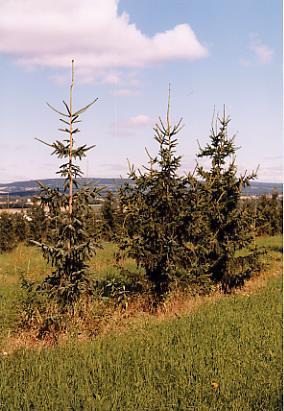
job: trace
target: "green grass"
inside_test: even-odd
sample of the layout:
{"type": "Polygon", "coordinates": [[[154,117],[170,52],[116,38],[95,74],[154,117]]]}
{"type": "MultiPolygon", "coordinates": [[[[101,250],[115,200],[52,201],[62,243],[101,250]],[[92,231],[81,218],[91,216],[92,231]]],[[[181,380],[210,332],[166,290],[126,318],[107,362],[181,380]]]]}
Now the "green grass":
{"type": "Polygon", "coordinates": [[[268,261],[272,259],[277,260],[277,261],[282,260],[283,246],[283,239],[282,235],[278,235],[273,237],[265,236],[261,237],[257,239],[257,245],[261,247],[264,247],[267,251],[269,256],[268,261]]]}
{"type": "Polygon", "coordinates": [[[281,278],[277,277],[271,280],[262,291],[248,296],[237,295],[222,298],[207,304],[193,315],[166,321],[151,320],[121,335],[114,334],[84,343],[73,342],[53,349],[45,349],[41,351],[21,350],[10,356],[2,357],[0,364],[0,403],[3,410],[188,410],[254,410],[282,410],[281,395],[282,386],[281,377],[282,363],[281,340],[282,296],[281,278]],[[212,381],[220,385],[215,391],[211,386],[212,381]]]}
{"type": "MultiPolygon", "coordinates": [[[[51,269],[46,263],[41,254],[41,250],[35,247],[27,246],[25,244],[21,244],[15,249],[9,253],[0,254],[0,285],[9,285],[18,283],[22,274],[32,280],[37,280],[46,277],[51,269]]],[[[90,270],[94,277],[100,279],[107,277],[118,277],[120,274],[114,256],[117,251],[116,245],[112,243],[104,243],[102,249],[98,249],[95,257],[90,262],[90,270]]],[[[133,275],[140,273],[132,259],[127,258],[124,262],[124,268],[135,274],[133,275]]]]}
{"type": "MultiPolygon", "coordinates": [[[[24,274],[27,277],[32,280],[43,278],[49,273],[50,269],[43,258],[39,249],[35,247],[29,247],[21,243],[16,249],[9,253],[0,254],[0,285],[5,286],[19,284],[20,276],[24,274]]],[[[99,249],[95,258],[90,261],[90,269],[96,278],[104,278],[108,276],[118,277],[120,274],[115,261],[114,254],[118,249],[113,243],[105,243],[102,249],[99,249]]],[[[269,254],[268,262],[271,257],[281,260],[282,246],[282,236],[276,236],[274,237],[262,237],[257,239],[257,245],[266,248],[269,254]]],[[[130,259],[126,259],[124,263],[125,268],[135,275],[139,273],[134,261],[130,259]]]]}
{"type": "MultiPolygon", "coordinates": [[[[112,334],[83,342],[71,340],[63,345],[38,351],[22,349],[8,355],[0,355],[0,410],[121,410],[125,411],[138,410],[197,410],[239,410],[281,410],[282,332],[282,290],[281,277],[272,277],[255,292],[229,296],[207,302],[193,314],[170,320],[161,320],[155,317],[145,320],[136,320],[135,324],[122,334],[112,334]],[[213,390],[210,383],[218,383],[218,388],[213,390]]],[[[19,281],[21,273],[27,275],[33,280],[46,276],[48,269],[37,248],[21,246],[9,254],[0,255],[0,344],[15,329],[20,296],[19,281]]],[[[98,254],[97,259],[91,262],[91,269],[100,278],[119,276],[119,271],[115,268],[113,256],[114,246],[108,243],[98,254]]],[[[282,236],[261,238],[256,241],[267,249],[266,259],[271,271],[279,271],[282,254],[282,236]]],[[[133,261],[127,260],[124,266],[134,274],[138,273],[133,261]]]]}

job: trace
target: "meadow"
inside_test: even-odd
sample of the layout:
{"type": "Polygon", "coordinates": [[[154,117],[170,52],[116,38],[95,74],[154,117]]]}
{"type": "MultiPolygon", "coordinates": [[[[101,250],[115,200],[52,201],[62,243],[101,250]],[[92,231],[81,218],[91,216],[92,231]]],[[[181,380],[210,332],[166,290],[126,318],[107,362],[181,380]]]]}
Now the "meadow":
{"type": "MultiPolygon", "coordinates": [[[[19,286],[20,276],[24,274],[34,280],[46,275],[48,269],[37,248],[21,245],[11,253],[0,255],[0,302],[1,306],[0,321],[1,348],[0,367],[0,409],[11,410],[178,410],[282,410],[282,279],[281,274],[282,252],[282,236],[258,238],[258,244],[267,249],[265,271],[247,283],[243,289],[230,295],[218,295],[199,297],[188,297],[188,302],[175,301],[175,312],[165,306],[164,312],[154,314],[146,313],[132,317],[127,311],[118,315],[127,318],[127,326],[83,340],[74,335],[51,346],[21,346],[9,351],[9,341],[11,346],[17,332],[17,321],[21,292],[19,286]]],[[[96,260],[91,262],[91,269],[97,272],[101,279],[108,277],[120,277],[113,258],[114,246],[108,242],[99,252],[96,260]]],[[[125,266],[134,276],[138,273],[132,260],[126,260],[125,266]]]]}

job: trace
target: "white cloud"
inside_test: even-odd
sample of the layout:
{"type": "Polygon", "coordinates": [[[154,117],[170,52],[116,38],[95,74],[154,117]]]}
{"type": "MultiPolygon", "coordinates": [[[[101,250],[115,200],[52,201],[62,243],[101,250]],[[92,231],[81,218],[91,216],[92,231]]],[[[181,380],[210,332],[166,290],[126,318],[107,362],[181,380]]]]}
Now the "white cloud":
{"type": "Polygon", "coordinates": [[[125,121],[123,122],[121,122],[121,126],[125,128],[132,128],[138,126],[146,126],[152,124],[152,119],[148,116],[144,114],[139,114],[139,115],[131,117],[125,121]]]}
{"type": "Polygon", "coordinates": [[[180,24],[171,29],[150,37],[142,33],[130,20],[127,13],[118,14],[118,0],[50,0],[46,1],[32,0],[0,0],[1,7],[0,24],[0,52],[14,57],[17,63],[30,67],[36,66],[58,68],[66,68],[70,66],[71,59],[75,57],[78,74],[85,82],[101,81],[118,84],[120,77],[115,70],[137,68],[161,62],[178,59],[193,60],[208,56],[208,50],[199,42],[194,32],[188,24],[180,24]]]}
{"type": "Polygon", "coordinates": [[[138,115],[131,117],[128,118],[124,120],[116,121],[111,124],[110,133],[115,137],[127,137],[134,136],[138,130],[140,130],[145,127],[152,125],[153,125],[153,120],[148,115],[142,114],[138,114],[138,115]]]}
{"type": "Polygon", "coordinates": [[[257,59],[261,64],[265,64],[269,63],[272,59],[273,58],[274,50],[272,49],[267,45],[262,42],[257,34],[251,34],[250,39],[250,43],[249,47],[254,53],[257,59]]]}

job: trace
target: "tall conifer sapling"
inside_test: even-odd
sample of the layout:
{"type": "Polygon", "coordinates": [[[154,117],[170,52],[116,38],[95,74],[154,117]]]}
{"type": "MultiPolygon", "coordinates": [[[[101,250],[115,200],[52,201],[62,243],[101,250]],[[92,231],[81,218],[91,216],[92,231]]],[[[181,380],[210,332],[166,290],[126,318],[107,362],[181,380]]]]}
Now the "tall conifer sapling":
{"type": "Polygon", "coordinates": [[[149,166],[144,168],[145,172],[137,171],[131,166],[129,175],[131,183],[126,184],[120,189],[119,198],[123,221],[123,231],[119,241],[120,249],[125,250],[127,254],[133,258],[139,266],[145,269],[146,275],[150,281],[157,301],[169,290],[171,281],[180,267],[188,267],[192,254],[188,245],[189,232],[192,221],[190,210],[190,200],[187,177],[178,175],[181,157],[176,155],[177,135],[181,129],[181,119],[176,125],[171,125],[170,118],[170,96],[169,98],[167,114],[165,123],[160,118],[154,129],[154,138],[159,145],[159,151],[157,156],[153,157],[147,152],[149,159],[149,166]]]}
{"type": "Polygon", "coordinates": [[[78,179],[83,174],[79,166],[73,162],[77,159],[81,160],[93,146],[82,145],[76,147],[74,137],[80,130],[77,125],[80,121],[78,117],[97,101],[97,98],[81,109],[74,111],[72,97],[74,82],[74,62],[72,59],[72,80],[70,88],[70,96],[69,105],[63,100],[66,112],[59,111],[47,103],[51,109],[60,115],[60,120],[66,127],[58,129],[68,135],[67,139],[57,140],[51,144],[39,140],[53,149],[52,154],[65,160],[57,173],[65,178],[63,192],[56,188],[51,188],[41,184],[41,190],[40,197],[41,205],[46,211],[49,228],[48,240],[44,243],[34,242],[42,248],[44,258],[52,265],[53,271],[43,282],[40,289],[47,291],[49,296],[55,298],[58,304],[65,309],[72,306],[81,295],[90,292],[90,282],[87,274],[88,270],[87,262],[99,244],[98,235],[90,237],[86,224],[88,217],[92,212],[90,202],[98,196],[98,188],[80,187],[78,179]]]}
{"type": "Polygon", "coordinates": [[[207,172],[202,166],[198,165],[197,174],[203,182],[200,186],[201,194],[206,199],[207,207],[202,211],[208,227],[204,232],[203,241],[203,246],[206,250],[208,270],[214,281],[220,283],[225,290],[243,284],[245,278],[251,274],[258,255],[253,253],[245,257],[237,256],[237,252],[250,245],[253,239],[252,224],[252,219],[249,212],[244,208],[240,207],[240,201],[243,188],[248,185],[252,179],[256,178],[255,171],[248,175],[237,176],[237,167],[235,161],[235,155],[237,148],[234,142],[234,137],[228,137],[227,131],[230,120],[225,114],[225,109],[223,116],[216,121],[216,126],[212,123],[210,141],[199,153],[197,157],[210,159],[211,168],[207,172]]]}

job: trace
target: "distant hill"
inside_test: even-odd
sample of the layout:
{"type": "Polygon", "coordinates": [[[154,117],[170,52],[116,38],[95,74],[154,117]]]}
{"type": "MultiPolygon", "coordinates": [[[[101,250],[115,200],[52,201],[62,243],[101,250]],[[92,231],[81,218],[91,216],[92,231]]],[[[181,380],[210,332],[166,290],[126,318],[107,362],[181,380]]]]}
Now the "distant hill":
{"type": "Polygon", "coordinates": [[[273,191],[277,191],[279,194],[283,194],[283,184],[279,183],[275,183],[257,182],[252,182],[250,186],[245,188],[242,193],[249,196],[253,195],[258,196],[264,194],[269,194],[273,192],[273,191]]]}
{"type": "MultiPolygon", "coordinates": [[[[50,187],[55,187],[61,190],[63,189],[64,179],[60,178],[56,178],[54,179],[48,179],[36,180],[22,181],[14,182],[6,184],[0,184],[0,195],[4,196],[8,194],[12,196],[31,196],[36,195],[39,191],[39,182],[50,187]]],[[[117,190],[123,183],[128,181],[127,179],[115,178],[81,178],[80,181],[81,185],[95,185],[102,188],[102,195],[108,191],[116,192],[117,190]]]]}
{"type": "MultiPolygon", "coordinates": [[[[30,180],[28,181],[23,181],[4,184],[0,185],[0,195],[5,196],[5,195],[30,197],[39,193],[38,180],[30,180]]],[[[103,188],[102,195],[109,191],[116,192],[119,187],[125,182],[130,181],[126,179],[114,178],[84,178],[80,180],[83,185],[96,185],[103,188]]],[[[283,194],[283,185],[279,183],[252,182],[250,187],[245,188],[243,194],[249,196],[253,195],[258,196],[262,194],[268,194],[275,190],[277,190],[279,194],[283,194]]],[[[44,184],[53,187],[63,188],[64,179],[56,178],[58,179],[49,179],[39,180],[44,184]]]]}

